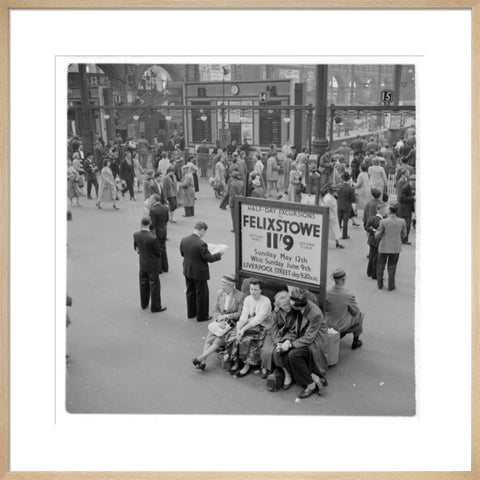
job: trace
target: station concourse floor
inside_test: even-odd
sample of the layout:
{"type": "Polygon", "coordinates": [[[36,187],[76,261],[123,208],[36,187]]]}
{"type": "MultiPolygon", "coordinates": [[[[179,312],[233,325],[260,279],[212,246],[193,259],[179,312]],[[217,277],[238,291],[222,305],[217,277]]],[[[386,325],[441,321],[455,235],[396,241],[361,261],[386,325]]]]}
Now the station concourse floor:
{"type": "Polygon", "coordinates": [[[395,291],[378,290],[376,282],[366,276],[368,246],[364,228],[349,225],[350,239],[343,241],[346,249],[340,250],[330,241],[328,256],[328,274],[340,266],[348,272],[347,288],[353,292],[365,316],[362,348],[351,351],[352,336],[348,335],[341,340],[339,363],[328,370],[329,385],[322,396],[314,395],[306,400],[294,401],[301,388],[296,386],[287,391],[267,392],[265,380],[252,373],[238,380],[223,370],[215,354],[210,357],[204,372],[195,369],[190,361],[202,351],[208,322],[199,323],[186,317],[185,288],[179,245],[180,239],[191,233],[195,221],[204,220],[209,227],[204,240],[213,243],[223,243],[230,246],[221,261],[210,264],[210,303],[212,307],[222,274],[235,272],[235,252],[230,211],[218,209],[219,202],[205,179],[201,179],[193,218],[182,218],[183,208],[176,210],[176,224],[169,224],[167,247],[170,271],[160,276],[162,303],[168,311],[154,314],[139,308],[138,257],[133,248],[133,233],[139,230],[144,198],[143,193],[136,193],[137,202],[129,201],[127,195],[118,202],[119,212],[106,203],[101,211],[95,207],[95,201],[81,197],[82,207],[72,207],[73,221],[68,222],[67,271],[67,291],[74,301],[68,312],[73,323],[67,330],[67,352],[70,359],[66,377],[66,409],[69,413],[154,414],[214,414],[415,416],[415,244],[415,229],[410,234],[412,245],[405,245],[399,259],[395,291]]]}

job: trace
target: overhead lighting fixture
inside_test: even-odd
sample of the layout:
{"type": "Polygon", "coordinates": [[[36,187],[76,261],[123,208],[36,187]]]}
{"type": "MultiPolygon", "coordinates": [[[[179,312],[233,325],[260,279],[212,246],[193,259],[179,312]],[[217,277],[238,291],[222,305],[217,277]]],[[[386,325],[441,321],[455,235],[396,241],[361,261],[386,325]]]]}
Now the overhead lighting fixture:
{"type": "Polygon", "coordinates": [[[288,122],[289,124],[291,120],[290,117],[284,117],[283,120],[283,122],[288,124],[288,122]]]}
{"type": "Polygon", "coordinates": [[[172,119],[171,115],[167,114],[165,117],[166,120],[169,121],[172,119]]]}
{"type": "Polygon", "coordinates": [[[138,116],[140,115],[135,114],[132,118],[136,121],[138,121],[140,117],[138,116]]]}
{"type": "Polygon", "coordinates": [[[207,116],[203,113],[200,118],[204,123],[207,119],[207,116]]]}
{"type": "Polygon", "coordinates": [[[110,118],[110,115],[107,113],[104,114],[104,119],[107,120],[110,118]]]}

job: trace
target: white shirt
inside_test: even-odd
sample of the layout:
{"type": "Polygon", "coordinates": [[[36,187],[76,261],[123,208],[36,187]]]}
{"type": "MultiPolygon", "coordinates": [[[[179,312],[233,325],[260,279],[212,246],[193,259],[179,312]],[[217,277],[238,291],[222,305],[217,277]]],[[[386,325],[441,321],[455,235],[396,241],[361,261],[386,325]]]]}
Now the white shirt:
{"type": "Polygon", "coordinates": [[[252,327],[256,326],[264,322],[269,319],[271,312],[271,303],[268,297],[261,295],[259,299],[260,300],[256,300],[250,295],[245,298],[244,302],[241,316],[238,323],[242,328],[247,322],[252,327]]]}

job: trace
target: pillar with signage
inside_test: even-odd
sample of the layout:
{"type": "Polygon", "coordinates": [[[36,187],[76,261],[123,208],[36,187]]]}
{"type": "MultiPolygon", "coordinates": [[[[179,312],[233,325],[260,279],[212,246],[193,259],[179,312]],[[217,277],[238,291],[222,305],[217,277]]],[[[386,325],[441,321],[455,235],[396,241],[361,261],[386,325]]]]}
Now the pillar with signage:
{"type": "Polygon", "coordinates": [[[235,246],[236,273],[240,281],[245,278],[254,277],[270,284],[296,286],[308,289],[317,296],[322,307],[325,299],[329,225],[329,209],[320,206],[245,197],[236,197],[234,208],[235,232],[236,237],[235,246]]]}

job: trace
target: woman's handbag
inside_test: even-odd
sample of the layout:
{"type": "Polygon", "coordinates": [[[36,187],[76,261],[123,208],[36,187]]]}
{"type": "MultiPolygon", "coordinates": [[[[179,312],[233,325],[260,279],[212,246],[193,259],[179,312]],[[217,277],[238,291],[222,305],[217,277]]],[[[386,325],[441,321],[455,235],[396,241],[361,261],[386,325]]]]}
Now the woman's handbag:
{"type": "Polygon", "coordinates": [[[283,370],[278,368],[277,367],[274,371],[267,376],[267,380],[266,387],[268,391],[270,391],[274,392],[279,390],[283,385],[285,376],[283,370]]]}
{"type": "Polygon", "coordinates": [[[209,324],[207,328],[212,333],[216,336],[218,337],[222,337],[224,335],[232,329],[232,325],[231,325],[226,321],[217,322],[215,320],[209,324]]]}
{"type": "Polygon", "coordinates": [[[82,175],[79,175],[77,181],[78,186],[80,189],[83,188],[84,184],[84,179],[82,175]]]}

